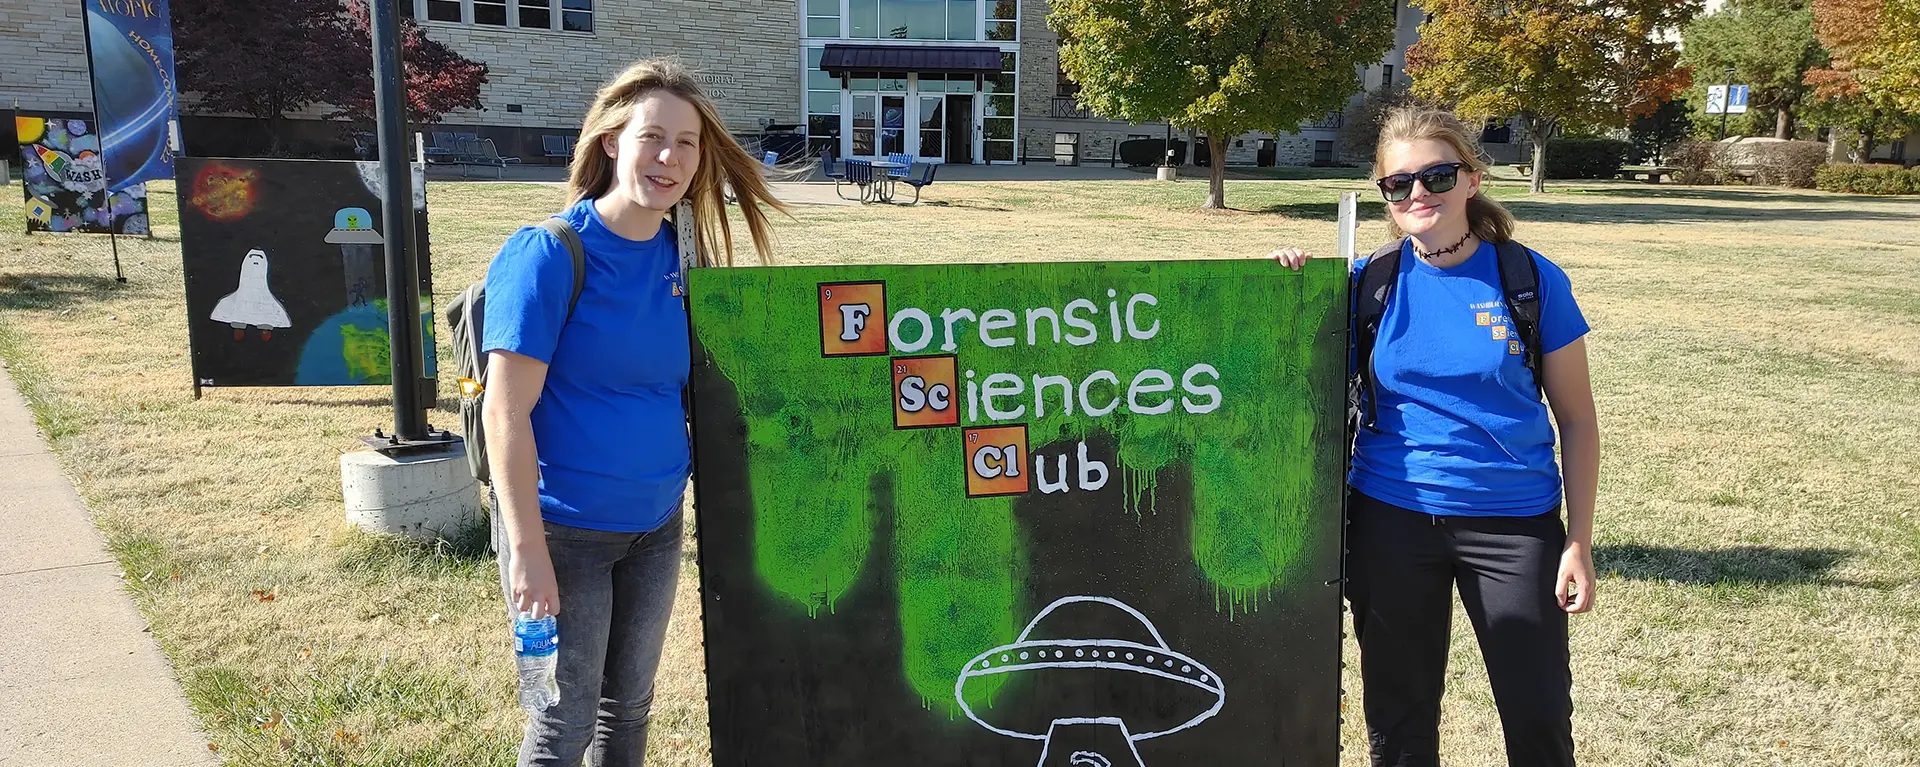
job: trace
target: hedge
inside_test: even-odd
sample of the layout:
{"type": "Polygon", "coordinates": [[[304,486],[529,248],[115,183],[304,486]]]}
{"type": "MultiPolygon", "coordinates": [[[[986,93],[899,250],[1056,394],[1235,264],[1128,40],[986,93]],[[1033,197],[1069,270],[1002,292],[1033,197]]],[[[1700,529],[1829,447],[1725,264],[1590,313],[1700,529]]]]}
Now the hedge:
{"type": "Polygon", "coordinates": [[[1607,139],[1580,139],[1556,139],[1548,144],[1546,155],[1546,177],[1553,179],[1594,179],[1614,177],[1625,164],[1632,149],[1630,142],[1607,139]]]}
{"type": "Polygon", "coordinates": [[[1920,195],[1920,167],[1908,168],[1890,164],[1863,164],[1837,163],[1822,166],[1815,172],[1814,181],[1818,189],[1835,192],[1882,195],[1920,195]]]}

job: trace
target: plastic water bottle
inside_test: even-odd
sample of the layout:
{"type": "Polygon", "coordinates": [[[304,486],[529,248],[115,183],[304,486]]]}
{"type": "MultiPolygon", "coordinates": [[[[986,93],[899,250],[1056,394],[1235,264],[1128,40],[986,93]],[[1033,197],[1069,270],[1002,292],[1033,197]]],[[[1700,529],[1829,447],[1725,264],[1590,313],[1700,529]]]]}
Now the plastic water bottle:
{"type": "Polygon", "coordinates": [[[515,619],[513,629],[519,678],[520,702],[522,708],[532,711],[540,711],[558,702],[560,696],[556,678],[558,638],[556,618],[549,616],[536,620],[526,613],[520,613],[515,619]]]}

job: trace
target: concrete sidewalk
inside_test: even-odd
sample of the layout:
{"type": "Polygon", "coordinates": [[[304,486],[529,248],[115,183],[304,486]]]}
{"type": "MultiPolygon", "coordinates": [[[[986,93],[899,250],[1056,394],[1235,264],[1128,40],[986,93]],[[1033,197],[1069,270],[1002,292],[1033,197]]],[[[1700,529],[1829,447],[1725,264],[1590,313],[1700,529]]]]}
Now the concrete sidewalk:
{"type": "Polygon", "coordinates": [[[30,412],[7,373],[0,368],[0,619],[7,627],[0,634],[0,767],[181,767],[217,764],[173,677],[170,666],[144,628],[146,623],[121,587],[117,565],[107,552],[84,506],[39,435],[30,412]]]}

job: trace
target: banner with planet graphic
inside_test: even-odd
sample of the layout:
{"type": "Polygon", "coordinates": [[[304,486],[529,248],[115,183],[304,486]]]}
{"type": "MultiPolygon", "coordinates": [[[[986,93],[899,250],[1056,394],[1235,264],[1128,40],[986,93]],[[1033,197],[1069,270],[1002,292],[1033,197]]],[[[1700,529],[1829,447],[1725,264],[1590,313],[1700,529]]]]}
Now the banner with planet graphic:
{"type": "Polygon", "coordinates": [[[172,136],[177,116],[174,51],[168,0],[85,0],[87,40],[96,114],[103,140],[106,176],[111,190],[118,191],[147,181],[174,179],[172,136]]]}
{"type": "Polygon", "coordinates": [[[100,137],[89,120],[61,119],[22,113],[15,116],[15,129],[20,148],[27,233],[39,232],[150,235],[145,184],[137,184],[109,193],[100,137]]]}
{"type": "Polygon", "coordinates": [[[688,277],[695,355],[691,394],[712,752],[715,765],[1153,767],[1338,764],[1347,279],[1343,263],[1316,260],[1297,273],[1266,260],[1214,261],[694,269],[688,277]]]}
{"type": "MultiPolygon", "coordinates": [[[[179,157],[181,232],[193,374],[199,387],[390,385],[391,359],[381,197],[384,181],[377,162],[179,157]]],[[[430,258],[423,167],[413,166],[414,248],[419,265],[425,377],[435,377],[430,258]]]]}

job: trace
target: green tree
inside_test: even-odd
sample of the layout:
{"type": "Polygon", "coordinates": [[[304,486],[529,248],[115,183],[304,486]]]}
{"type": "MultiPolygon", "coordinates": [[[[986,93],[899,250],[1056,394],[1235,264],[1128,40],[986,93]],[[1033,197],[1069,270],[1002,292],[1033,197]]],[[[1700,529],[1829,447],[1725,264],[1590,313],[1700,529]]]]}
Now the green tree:
{"type": "Polygon", "coordinates": [[[1716,115],[1709,120],[1704,110],[1706,86],[1726,83],[1726,71],[1731,69],[1733,83],[1750,85],[1749,113],[1730,118],[1741,123],[1740,132],[1749,135],[1765,132],[1770,125],[1774,138],[1792,139],[1794,118],[1810,98],[1812,88],[1805,83],[1806,71],[1827,65],[1828,56],[1813,32],[1813,14],[1809,0],[1735,0],[1714,13],[1697,18],[1685,28],[1682,60],[1698,74],[1687,101],[1701,106],[1694,116],[1696,125],[1717,127],[1723,117],[1716,115]]]}
{"type": "Polygon", "coordinates": [[[1692,125],[1689,108],[1685,100],[1674,100],[1662,104],[1653,113],[1636,118],[1629,127],[1629,138],[1634,148],[1633,162],[1661,164],[1666,150],[1676,142],[1689,136],[1692,125]]]}
{"type": "Polygon", "coordinates": [[[1064,37],[1059,57],[1063,71],[1081,86],[1078,100],[1096,114],[1142,124],[1171,120],[1175,125],[1204,132],[1212,152],[1207,208],[1224,208],[1225,151],[1233,137],[1252,130],[1298,131],[1300,122],[1338,110],[1360,87],[1358,68],[1377,62],[1393,43],[1397,3],[1386,0],[1054,0],[1048,25],[1064,37]]]}
{"type": "Polygon", "coordinates": [[[1408,52],[1409,70],[1416,95],[1451,105],[1464,117],[1518,115],[1528,127],[1534,146],[1532,191],[1543,192],[1546,143],[1563,129],[1599,126],[1624,127],[1631,119],[1652,112],[1691,83],[1691,71],[1679,65],[1677,46],[1663,38],[1688,23],[1699,12],[1700,0],[1540,0],[1522,4],[1505,0],[1413,0],[1434,17],[1422,27],[1421,40],[1408,52]]]}

